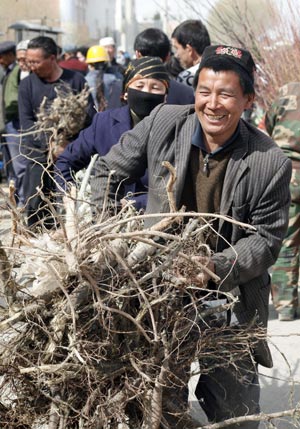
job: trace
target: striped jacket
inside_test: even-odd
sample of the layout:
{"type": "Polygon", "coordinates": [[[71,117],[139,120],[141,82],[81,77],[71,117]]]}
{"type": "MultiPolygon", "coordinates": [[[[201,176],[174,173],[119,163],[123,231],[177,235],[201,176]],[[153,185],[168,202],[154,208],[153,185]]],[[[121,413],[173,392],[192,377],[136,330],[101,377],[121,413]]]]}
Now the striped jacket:
{"type": "MultiPolygon", "coordinates": [[[[220,209],[221,214],[230,216],[239,221],[248,223],[255,227],[257,231],[250,231],[224,221],[219,222],[219,233],[227,240],[219,239],[216,252],[213,257],[216,274],[222,279],[219,290],[230,291],[238,287],[240,291],[240,298],[234,310],[239,323],[248,323],[256,317],[259,324],[266,327],[268,316],[268,302],[270,290],[270,281],[267,269],[276,261],[288,223],[288,211],[290,200],[289,186],[291,171],[291,162],[270,138],[259,130],[240,119],[239,144],[236,144],[228,163],[224,180],[220,209]]],[[[100,159],[96,168],[96,177],[93,185],[94,203],[101,205],[109,170],[117,171],[110,184],[112,197],[121,181],[127,178],[141,177],[147,167],[149,176],[149,187],[147,213],[167,212],[169,209],[165,186],[168,179],[168,172],[162,165],[162,161],[166,160],[176,167],[177,177],[175,188],[177,208],[180,202],[188,169],[192,137],[198,119],[193,106],[176,106],[160,105],[130,132],[124,134],[120,140],[105,157],[100,159]]],[[[261,342],[255,347],[254,355],[258,363],[267,366],[272,366],[272,360],[266,343],[261,342]]]]}

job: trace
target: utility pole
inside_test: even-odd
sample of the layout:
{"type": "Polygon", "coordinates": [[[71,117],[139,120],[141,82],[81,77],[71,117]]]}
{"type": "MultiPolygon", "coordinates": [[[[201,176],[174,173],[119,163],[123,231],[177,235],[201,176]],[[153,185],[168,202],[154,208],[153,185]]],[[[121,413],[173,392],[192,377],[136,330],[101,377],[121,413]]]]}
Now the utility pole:
{"type": "Polygon", "coordinates": [[[168,4],[168,0],[164,0],[163,15],[163,30],[167,35],[169,31],[169,13],[168,4]]]}

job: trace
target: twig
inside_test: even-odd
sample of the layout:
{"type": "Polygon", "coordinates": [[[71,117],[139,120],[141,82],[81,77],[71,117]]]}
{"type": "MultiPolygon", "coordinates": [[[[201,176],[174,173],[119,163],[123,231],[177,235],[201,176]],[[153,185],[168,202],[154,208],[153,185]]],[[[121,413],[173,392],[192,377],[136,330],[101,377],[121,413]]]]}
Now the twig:
{"type": "Polygon", "coordinates": [[[232,418],[222,422],[210,424],[196,428],[199,429],[220,429],[225,428],[231,425],[236,425],[240,423],[254,421],[270,421],[274,419],[285,417],[296,417],[300,414],[300,410],[296,408],[288,410],[269,414],[262,413],[255,415],[250,415],[232,418]]]}
{"type": "Polygon", "coordinates": [[[70,371],[75,372],[81,369],[81,365],[77,364],[63,362],[63,363],[59,364],[55,364],[39,365],[39,366],[23,368],[19,367],[19,370],[20,374],[30,374],[38,372],[53,373],[59,372],[62,371],[70,371]]]}
{"type": "Polygon", "coordinates": [[[84,197],[89,180],[96,161],[100,155],[96,154],[94,155],[93,155],[89,164],[85,172],[78,194],[78,198],[79,200],[84,198],[84,197]]]}
{"type": "Polygon", "coordinates": [[[0,279],[3,285],[3,291],[6,299],[9,306],[15,301],[16,293],[18,289],[17,283],[13,280],[12,275],[12,271],[11,273],[12,268],[6,253],[3,247],[1,240],[0,241],[0,279]]]}
{"type": "Polygon", "coordinates": [[[105,305],[100,301],[95,304],[95,307],[99,307],[103,310],[106,310],[107,312],[116,313],[131,321],[137,328],[139,332],[141,332],[143,336],[144,336],[148,343],[152,343],[152,341],[142,326],[129,314],[121,310],[115,308],[109,307],[108,307],[105,305]]]}
{"type": "Polygon", "coordinates": [[[177,178],[176,175],[176,170],[174,166],[169,162],[167,161],[163,161],[161,165],[165,167],[169,170],[170,176],[166,186],[166,189],[169,203],[170,211],[171,212],[175,212],[177,211],[174,193],[174,189],[173,188],[177,178]]]}

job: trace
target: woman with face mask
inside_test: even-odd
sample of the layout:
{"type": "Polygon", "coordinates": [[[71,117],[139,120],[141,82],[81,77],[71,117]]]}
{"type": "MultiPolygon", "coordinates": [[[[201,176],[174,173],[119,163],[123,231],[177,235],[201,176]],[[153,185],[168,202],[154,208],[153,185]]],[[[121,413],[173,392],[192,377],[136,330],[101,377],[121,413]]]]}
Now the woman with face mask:
{"type": "Polygon", "coordinates": [[[125,73],[123,85],[123,100],[127,102],[134,125],[142,119],[150,114],[154,107],[164,102],[166,97],[168,86],[169,88],[169,78],[164,65],[160,59],[156,57],[142,57],[142,58],[134,60],[130,63],[125,73]]]}
{"type": "MultiPolygon", "coordinates": [[[[103,156],[107,153],[114,144],[116,144],[123,133],[131,129],[145,117],[149,115],[156,106],[164,102],[169,86],[169,77],[164,65],[159,57],[143,57],[130,62],[125,72],[123,84],[123,91],[122,98],[127,104],[121,108],[112,109],[97,113],[94,117],[91,125],[80,133],[77,139],[68,145],[64,151],[58,158],[56,164],[56,179],[60,188],[65,189],[67,182],[74,182],[74,173],[88,166],[92,156],[96,154],[103,156]]],[[[137,209],[146,207],[146,200],[147,174],[135,183],[124,187],[124,196],[129,193],[134,194],[135,205],[137,209]]]]}

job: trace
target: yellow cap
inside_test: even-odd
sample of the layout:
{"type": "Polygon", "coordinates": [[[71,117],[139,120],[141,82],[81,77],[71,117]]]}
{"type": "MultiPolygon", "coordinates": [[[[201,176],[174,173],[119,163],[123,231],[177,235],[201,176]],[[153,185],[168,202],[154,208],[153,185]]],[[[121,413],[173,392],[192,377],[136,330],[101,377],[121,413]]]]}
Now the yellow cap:
{"type": "Polygon", "coordinates": [[[86,61],[88,63],[107,62],[109,61],[109,57],[107,52],[105,48],[101,46],[97,45],[90,47],[87,52],[86,61]]]}

